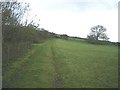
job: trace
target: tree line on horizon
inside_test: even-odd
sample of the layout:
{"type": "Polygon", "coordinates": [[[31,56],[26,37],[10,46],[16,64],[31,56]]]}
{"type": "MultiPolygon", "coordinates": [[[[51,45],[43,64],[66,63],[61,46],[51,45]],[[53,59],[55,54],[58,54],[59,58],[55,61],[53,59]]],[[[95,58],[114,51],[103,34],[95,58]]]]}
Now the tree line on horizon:
{"type": "Polygon", "coordinates": [[[26,21],[22,21],[22,19],[24,16],[29,10],[29,4],[27,3],[20,2],[14,1],[16,2],[4,2],[0,3],[0,7],[2,8],[2,47],[2,53],[3,69],[7,67],[10,63],[14,62],[16,59],[17,58],[21,56],[30,49],[33,43],[40,43],[45,41],[49,39],[56,38],[66,39],[73,38],[83,39],[93,43],[99,42],[99,38],[101,38],[106,41],[109,39],[105,33],[103,33],[107,30],[104,27],[99,25],[91,28],[91,32],[87,37],[87,39],[78,37],[71,37],[66,34],[57,34],[44,29],[45,28],[41,28],[37,27],[39,26],[38,24],[36,25],[34,21],[35,20],[31,20],[31,22],[28,22],[27,18],[26,21]]]}

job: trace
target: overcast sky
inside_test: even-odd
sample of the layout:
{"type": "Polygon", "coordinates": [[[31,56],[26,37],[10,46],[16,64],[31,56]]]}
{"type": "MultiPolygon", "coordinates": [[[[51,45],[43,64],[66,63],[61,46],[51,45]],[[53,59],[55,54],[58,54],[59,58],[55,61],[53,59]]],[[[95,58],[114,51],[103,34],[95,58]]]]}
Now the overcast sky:
{"type": "Polygon", "coordinates": [[[42,27],[52,32],[59,34],[66,34],[70,36],[76,36],[86,38],[90,31],[90,28],[96,25],[103,25],[106,29],[107,27],[107,34],[110,39],[110,41],[118,41],[118,1],[120,0],[25,0],[30,3],[31,10],[29,16],[27,17],[32,18],[37,22],[39,18],[40,20],[40,27],[42,27]],[[32,17],[35,15],[37,15],[37,17],[32,17]]]}

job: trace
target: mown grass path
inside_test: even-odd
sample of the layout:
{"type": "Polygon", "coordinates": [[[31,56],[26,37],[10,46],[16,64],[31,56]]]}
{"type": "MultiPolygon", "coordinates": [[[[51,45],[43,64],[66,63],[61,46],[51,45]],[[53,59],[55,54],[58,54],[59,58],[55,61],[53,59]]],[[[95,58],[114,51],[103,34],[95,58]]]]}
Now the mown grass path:
{"type": "Polygon", "coordinates": [[[44,43],[40,44],[34,44],[32,49],[22,57],[20,58],[14,63],[10,66],[9,67],[7,71],[4,71],[3,76],[3,87],[22,88],[86,88],[84,87],[91,88],[98,88],[103,87],[101,88],[112,87],[118,87],[118,53],[117,49],[118,50],[116,46],[112,46],[106,45],[107,46],[101,45],[94,45],[86,43],[81,41],[77,41],[54,39],[55,40],[50,40],[44,43]]]}
{"type": "Polygon", "coordinates": [[[64,88],[64,82],[59,72],[59,70],[55,56],[54,45],[52,44],[51,48],[52,54],[53,59],[52,57],[53,61],[53,65],[55,70],[55,76],[53,82],[53,87],[56,88],[64,88]]]}
{"type": "Polygon", "coordinates": [[[25,56],[20,58],[14,63],[12,64],[14,65],[10,66],[9,70],[5,72],[3,78],[4,84],[3,82],[4,87],[25,88],[29,88],[27,87],[32,88],[46,87],[50,88],[53,87],[53,83],[55,75],[55,67],[53,65],[54,61],[53,60],[53,56],[51,50],[51,44],[52,46],[51,42],[48,41],[43,44],[34,44],[32,50],[29,51],[25,56]]]}

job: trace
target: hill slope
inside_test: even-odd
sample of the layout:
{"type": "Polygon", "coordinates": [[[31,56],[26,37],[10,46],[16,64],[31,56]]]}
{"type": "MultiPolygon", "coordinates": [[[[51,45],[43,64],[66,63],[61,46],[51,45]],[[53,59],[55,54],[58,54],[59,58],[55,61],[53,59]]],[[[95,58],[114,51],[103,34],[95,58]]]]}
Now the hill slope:
{"type": "Polygon", "coordinates": [[[78,41],[73,41],[57,39],[53,39],[55,40],[50,40],[42,44],[34,44],[32,49],[23,57],[19,58],[16,62],[11,65],[8,70],[3,73],[3,87],[14,87],[21,88],[19,87],[28,88],[43,88],[41,87],[52,88],[62,87],[71,88],[86,88],[84,87],[90,88],[90,87],[94,88],[98,88],[103,87],[101,88],[110,87],[108,88],[114,87],[118,87],[118,49],[116,46],[112,46],[106,45],[107,46],[101,45],[93,45],[78,41]]]}

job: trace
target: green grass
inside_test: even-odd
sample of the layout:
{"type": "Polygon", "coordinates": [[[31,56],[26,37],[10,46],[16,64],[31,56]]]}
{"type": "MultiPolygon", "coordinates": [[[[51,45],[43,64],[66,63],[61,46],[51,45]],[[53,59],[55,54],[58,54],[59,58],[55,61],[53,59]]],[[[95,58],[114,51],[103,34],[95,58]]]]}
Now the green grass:
{"type": "Polygon", "coordinates": [[[56,40],[55,42],[56,42],[54,46],[55,51],[56,55],[55,54],[56,58],[57,62],[58,62],[59,70],[63,79],[65,83],[65,87],[79,87],[83,88],[88,87],[118,87],[118,51],[117,47],[111,46],[96,45],[88,44],[82,42],[76,41],[56,40]]]}
{"type": "MultiPolygon", "coordinates": [[[[113,88],[118,87],[118,49],[116,46],[104,45],[94,45],[86,43],[82,41],[74,40],[76,41],[67,40],[55,39],[46,42],[42,44],[34,44],[32,49],[23,57],[19,58],[14,64],[10,66],[9,70],[5,71],[3,78],[4,83],[6,84],[5,87],[14,87],[21,88],[19,87],[30,88],[40,88],[45,87],[47,88],[56,87],[54,83],[55,83],[55,76],[59,74],[58,80],[60,79],[62,82],[62,86],[66,88],[113,88]]],[[[59,81],[57,81],[57,84],[59,84],[59,81]]]]}

